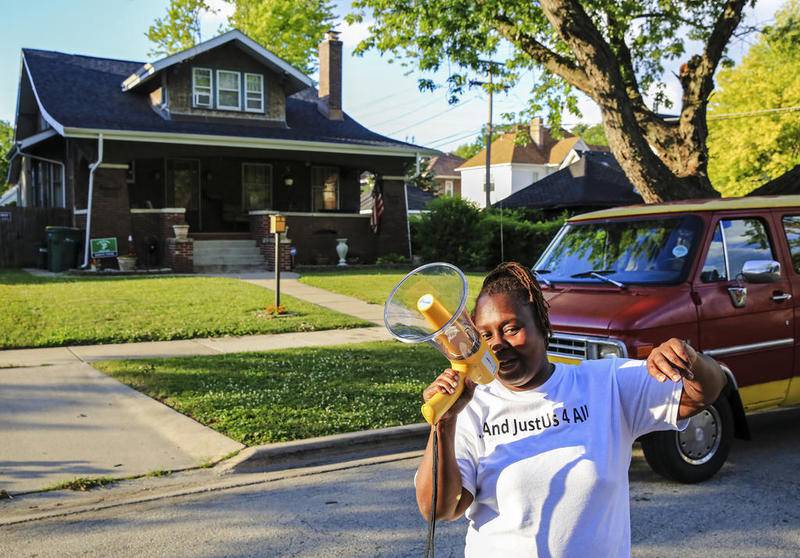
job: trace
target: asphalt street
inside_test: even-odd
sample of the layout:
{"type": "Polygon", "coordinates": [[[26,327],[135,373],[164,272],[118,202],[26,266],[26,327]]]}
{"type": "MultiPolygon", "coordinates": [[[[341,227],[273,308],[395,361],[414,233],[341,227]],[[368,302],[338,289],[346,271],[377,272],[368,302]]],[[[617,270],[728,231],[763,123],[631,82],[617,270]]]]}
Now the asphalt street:
{"type": "MultiPolygon", "coordinates": [[[[414,458],[274,480],[245,487],[179,497],[0,527],[0,556],[48,557],[53,556],[184,557],[260,556],[265,557],[401,557],[422,555],[426,526],[417,514],[412,488],[413,473],[418,459],[414,458]]],[[[630,471],[633,557],[701,556],[705,558],[730,557],[800,557],[800,431],[800,409],[751,417],[754,442],[735,442],[729,462],[715,478],[703,484],[690,486],[673,484],[654,475],[640,456],[635,457],[630,471]]],[[[440,524],[437,530],[437,556],[462,556],[465,521],[440,524]]]]}

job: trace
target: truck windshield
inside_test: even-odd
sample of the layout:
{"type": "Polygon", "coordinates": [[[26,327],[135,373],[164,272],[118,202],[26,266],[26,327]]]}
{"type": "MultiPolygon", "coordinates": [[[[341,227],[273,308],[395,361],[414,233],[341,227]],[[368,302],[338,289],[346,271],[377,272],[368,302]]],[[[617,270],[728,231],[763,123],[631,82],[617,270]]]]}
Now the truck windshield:
{"type": "Polygon", "coordinates": [[[685,216],[587,223],[572,223],[565,225],[535,265],[535,269],[548,271],[543,277],[554,283],[594,283],[607,282],[603,277],[612,279],[622,284],[662,284],[677,283],[685,280],[695,253],[702,229],[702,220],[693,214],[685,216]]]}

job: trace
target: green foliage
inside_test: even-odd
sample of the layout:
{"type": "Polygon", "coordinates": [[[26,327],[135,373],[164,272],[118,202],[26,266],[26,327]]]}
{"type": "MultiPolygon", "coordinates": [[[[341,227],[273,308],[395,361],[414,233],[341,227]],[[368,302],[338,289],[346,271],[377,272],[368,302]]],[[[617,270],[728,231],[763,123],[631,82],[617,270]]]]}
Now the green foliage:
{"type": "Polygon", "coordinates": [[[800,2],[791,0],[776,14],[774,26],[766,28],[737,67],[720,71],[717,80],[718,89],[711,98],[709,110],[709,174],[713,184],[724,196],[740,196],[748,193],[770,179],[776,178],[800,163],[800,112],[778,112],[727,119],[717,115],[800,106],[800,2]]]}
{"type": "Polygon", "coordinates": [[[533,265],[565,220],[566,214],[554,219],[544,220],[535,212],[528,210],[506,210],[492,209],[483,212],[470,202],[457,198],[444,197],[435,199],[429,206],[430,212],[419,216],[411,222],[414,253],[420,255],[424,261],[447,261],[463,267],[478,269],[489,269],[503,261],[518,261],[526,265],[533,265]],[[501,245],[501,223],[502,227],[502,250],[501,245]]]}
{"type": "Polygon", "coordinates": [[[200,29],[200,13],[213,11],[205,0],[170,0],[166,15],[161,18],[157,18],[144,35],[155,45],[148,53],[152,56],[167,56],[185,50],[194,46],[202,40],[200,29]]]}
{"type": "Polygon", "coordinates": [[[11,185],[5,182],[8,174],[9,163],[6,156],[13,146],[14,128],[6,121],[0,119],[0,194],[4,193],[11,185]]]}
{"type": "Polygon", "coordinates": [[[485,259],[485,226],[481,211],[476,205],[464,199],[450,196],[444,196],[432,200],[428,206],[429,212],[420,214],[413,222],[412,239],[415,254],[419,254],[426,261],[447,261],[460,267],[473,268],[481,268],[485,259]]]}
{"type": "MultiPolygon", "coordinates": [[[[324,0],[224,0],[233,6],[233,12],[219,31],[229,28],[237,28],[270,51],[298,68],[306,74],[313,73],[317,65],[317,47],[325,32],[335,26],[333,4],[324,0]]],[[[201,42],[200,27],[200,16],[204,13],[217,13],[206,0],[170,0],[166,15],[155,20],[145,35],[155,44],[149,55],[164,56],[187,49],[201,42]]]]}
{"type": "Polygon", "coordinates": [[[381,256],[376,259],[376,264],[380,265],[397,264],[403,264],[408,262],[408,257],[400,254],[394,253],[390,253],[385,255],[381,256]]]}
{"type": "Polygon", "coordinates": [[[77,477],[72,480],[58,483],[46,488],[46,490],[62,490],[67,489],[75,491],[88,491],[96,488],[108,486],[118,482],[118,480],[107,476],[101,477],[77,477]]]}
{"type": "Polygon", "coordinates": [[[333,4],[325,0],[227,0],[234,4],[234,12],[230,17],[228,22],[231,27],[237,28],[274,53],[307,74],[315,72],[317,65],[317,48],[325,32],[335,26],[333,4]]]}
{"type": "Polygon", "coordinates": [[[532,267],[547,246],[564,223],[567,215],[563,214],[557,218],[548,220],[533,222],[527,219],[522,212],[514,210],[505,210],[493,209],[485,214],[486,231],[488,235],[485,241],[487,245],[485,267],[490,268],[495,266],[503,261],[517,261],[528,267],[532,267]],[[501,248],[501,226],[502,228],[502,251],[501,248]]]}
{"type": "Polygon", "coordinates": [[[602,124],[596,124],[592,125],[586,124],[578,124],[572,128],[571,133],[582,138],[587,145],[595,145],[608,146],[608,142],[602,124]]]}
{"type": "Polygon", "coordinates": [[[243,444],[253,445],[422,422],[419,412],[421,391],[447,363],[434,349],[425,345],[410,346],[395,342],[381,342],[336,347],[312,348],[198,357],[99,362],[92,364],[117,379],[243,444]]]}
{"type": "Polygon", "coordinates": [[[286,296],[280,298],[290,314],[276,319],[266,314],[263,309],[274,302],[274,292],[236,280],[200,277],[86,278],[47,279],[33,277],[23,271],[0,270],[0,297],[5,309],[0,315],[0,349],[146,341],[321,330],[365,326],[367,322],[286,296]]]}
{"type": "MultiPolygon", "coordinates": [[[[424,78],[420,84],[424,89],[444,85],[456,99],[467,91],[471,78],[484,78],[487,70],[485,60],[499,60],[505,63],[495,67],[495,87],[497,91],[532,75],[534,82],[525,120],[546,110],[551,127],[559,130],[563,110],[580,117],[575,89],[562,76],[540,62],[554,54],[563,62],[562,67],[582,67],[572,49],[558,34],[538,2],[523,0],[494,0],[478,2],[459,0],[409,0],[399,3],[394,0],[355,0],[352,4],[355,11],[347,17],[350,22],[371,19],[370,36],[359,45],[357,53],[372,49],[390,53],[408,65],[415,64],[421,71],[433,73],[447,67],[451,73],[443,85],[424,78]],[[532,52],[541,51],[538,46],[550,52],[536,57],[532,52]],[[537,48],[525,48],[526,43],[537,43],[537,48]],[[509,43],[513,47],[507,57],[509,43]]],[[[719,0],[708,2],[693,0],[641,0],[636,2],[612,0],[598,0],[580,3],[598,31],[605,48],[616,50],[613,39],[621,33],[625,36],[639,91],[655,91],[656,103],[666,106],[664,74],[665,62],[684,57],[687,38],[697,41],[706,41],[714,27],[714,22],[726,3],[719,0]]],[[[628,69],[620,64],[619,71],[625,73],[628,69]]]]}

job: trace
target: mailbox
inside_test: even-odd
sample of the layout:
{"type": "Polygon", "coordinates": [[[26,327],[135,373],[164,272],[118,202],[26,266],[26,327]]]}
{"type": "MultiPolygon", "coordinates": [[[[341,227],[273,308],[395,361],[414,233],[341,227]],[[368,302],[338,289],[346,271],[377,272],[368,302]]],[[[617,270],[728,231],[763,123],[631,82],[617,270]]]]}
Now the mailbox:
{"type": "Polygon", "coordinates": [[[270,233],[275,234],[280,233],[284,233],[286,230],[286,223],[285,216],[281,215],[270,215],[270,233]]]}

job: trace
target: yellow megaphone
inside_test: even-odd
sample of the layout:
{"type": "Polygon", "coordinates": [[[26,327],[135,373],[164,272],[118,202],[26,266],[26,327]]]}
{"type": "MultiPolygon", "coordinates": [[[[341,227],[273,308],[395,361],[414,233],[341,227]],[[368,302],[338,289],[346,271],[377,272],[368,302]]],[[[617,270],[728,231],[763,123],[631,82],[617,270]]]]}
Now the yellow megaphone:
{"type": "Polygon", "coordinates": [[[394,288],[385,304],[384,313],[384,322],[391,335],[403,343],[430,342],[450,361],[452,369],[459,372],[459,380],[454,394],[438,393],[422,406],[422,414],[429,424],[434,425],[460,396],[464,387],[464,378],[469,377],[474,383],[487,384],[493,380],[499,367],[498,361],[477,330],[466,309],[468,290],[466,278],[458,268],[448,263],[432,263],[420,267],[407,274],[394,288]]]}

